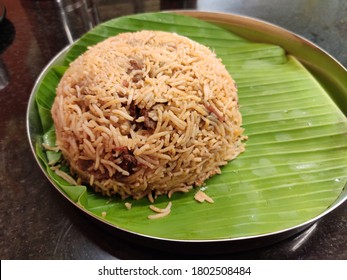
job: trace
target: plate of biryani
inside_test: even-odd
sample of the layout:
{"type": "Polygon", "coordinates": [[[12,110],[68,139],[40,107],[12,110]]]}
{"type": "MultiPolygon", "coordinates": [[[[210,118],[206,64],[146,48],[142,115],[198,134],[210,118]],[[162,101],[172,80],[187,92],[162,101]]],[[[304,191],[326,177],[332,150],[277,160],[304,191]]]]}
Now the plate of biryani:
{"type": "Polygon", "coordinates": [[[210,252],[218,250],[240,250],[272,243],[301,231],[343,203],[346,199],[347,161],[347,127],[345,102],[347,98],[347,70],[324,51],[308,41],[282,28],[251,18],[228,14],[188,11],[181,11],[176,13],[150,13],[125,16],[102,23],[60,52],[42,72],[31,94],[27,114],[28,135],[36,159],[50,182],[72,203],[95,221],[134,241],[161,244],[161,248],[180,249],[194,249],[204,244],[210,252]]]}

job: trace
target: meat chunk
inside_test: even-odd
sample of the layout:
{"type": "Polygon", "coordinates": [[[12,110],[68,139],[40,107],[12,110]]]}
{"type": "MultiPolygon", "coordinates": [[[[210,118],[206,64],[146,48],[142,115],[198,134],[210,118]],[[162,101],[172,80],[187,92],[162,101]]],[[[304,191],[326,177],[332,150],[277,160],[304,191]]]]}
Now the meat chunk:
{"type": "Polygon", "coordinates": [[[145,109],[141,109],[140,114],[141,112],[141,114],[144,118],[144,124],[145,128],[149,129],[153,129],[152,130],[156,128],[157,122],[152,119],[149,117],[149,113],[148,110],[145,109]]]}
{"type": "Polygon", "coordinates": [[[134,170],[133,170],[137,165],[137,161],[136,159],[132,154],[128,153],[123,153],[121,156],[122,162],[120,163],[120,167],[124,170],[128,171],[131,175],[132,174],[134,170]]]}
{"type": "Polygon", "coordinates": [[[89,168],[93,166],[94,161],[92,160],[84,160],[80,159],[77,162],[78,169],[79,168],[83,171],[85,171],[89,169],[89,168]]]}
{"type": "Polygon", "coordinates": [[[156,124],[156,122],[147,116],[145,116],[144,122],[144,126],[149,129],[153,129],[153,131],[156,127],[157,122],[156,124]]]}
{"type": "Polygon", "coordinates": [[[122,84],[124,87],[128,87],[129,85],[128,81],[127,80],[123,80],[122,83],[122,84]]]}
{"type": "Polygon", "coordinates": [[[138,70],[142,69],[144,65],[143,65],[142,61],[138,60],[131,59],[129,62],[131,66],[131,68],[128,68],[132,70],[130,71],[134,70],[138,70]]]}
{"type": "MultiPolygon", "coordinates": [[[[150,117],[149,115],[149,111],[146,109],[145,108],[141,109],[133,103],[131,103],[128,110],[129,114],[136,120],[138,118],[142,116],[144,117],[143,128],[144,126],[147,130],[148,129],[152,130],[156,128],[157,122],[150,117]]],[[[140,123],[137,123],[137,125],[140,125],[140,123]]]]}
{"type": "MultiPolygon", "coordinates": [[[[134,71],[143,69],[144,65],[142,61],[140,60],[130,59],[132,60],[129,60],[130,67],[127,70],[127,74],[131,74],[134,71]]],[[[138,83],[139,81],[143,79],[143,77],[142,73],[135,72],[133,75],[132,80],[134,83],[138,83]]]]}
{"type": "Polygon", "coordinates": [[[143,75],[140,73],[137,74],[132,77],[132,81],[135,83],[136,83],[143,79],[143,75]]]}
{"type": "Polygon", "coordinates": [[[128,111],[130,116],[134,118],[135,119],[137,119],[140,115],[140,109],[139,107],[135,105],[136,104],[132,102],[129,107],[128,111]]]}

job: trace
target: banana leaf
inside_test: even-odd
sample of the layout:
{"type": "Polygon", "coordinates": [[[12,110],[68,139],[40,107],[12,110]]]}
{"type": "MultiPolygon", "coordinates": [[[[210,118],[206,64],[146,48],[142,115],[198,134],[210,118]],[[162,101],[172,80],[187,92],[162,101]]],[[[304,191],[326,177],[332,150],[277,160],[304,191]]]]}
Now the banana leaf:
{"type": "Polygon", "coordinates": [[[222,28],[194,18],[168,13],[149,13],[118,18],[101,24],[78,40],[68,51],[63,62],[50,69],[46,74],[36,92],[36,101],[42,124],[42,140],[37,143],[36,150],[37,156],[45,167],[48,174],[59,188],[73,201],[90,213],[117,227],[133,232],[149,236],[179,240],[213,240],[252,236],[284,230],[301,224],[323,213],[340,195],[346,183],[347,177],[347,125],[346,118],[329,96],[329,94],[294,56],[289,55],[279,46],[248,41],[222,28]],[[67,66],[90,46],[118,33],[141,30],[144,29],[174,32],[186,36],[211,48],[220,57],[237,84],[245,134],[249,137],[246,144],[246,151],[222,169],[222,174],[210,178],[202,189],[216,201],[212,204],[195,202],[194,197],[196,189],[184,194],[176,193],[170,200],[164,195],[155,200],[155,205],[163,208],[172,200],[172,210],[169,216],[155,220],[146,219],[152,212],[149,208],[150,203],[147,199],[137,200],[121,200],[117,197],[103,197],[85,186],[72,186],[53,172],[49,167],[48,162],[57,155],[50,155],[42,148],[41,141],[54,146],[54,127],[49,111],[55,95],[55,89],[67,66]],[[123,203],[132,202],[132,208],[128,211],[123,203]]]}

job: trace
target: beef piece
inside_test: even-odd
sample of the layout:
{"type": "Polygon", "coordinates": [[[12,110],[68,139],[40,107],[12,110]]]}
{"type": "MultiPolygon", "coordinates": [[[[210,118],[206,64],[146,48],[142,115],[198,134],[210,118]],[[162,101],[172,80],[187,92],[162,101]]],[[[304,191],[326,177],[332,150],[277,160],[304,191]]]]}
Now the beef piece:
{"type": "Polygon", "coordinates": [[[134,170],[133,170],[137,165],[137,161],[135,157],[132,154],[128,153],[123,153],[121,156],[122,161],[119,166],[124,170],[128,171],[131,175],[132,174],[134,170]]]}
{"type": "Polygon", "coordinates": [[[127,74],[129,74],[134,70],[141,70],[143,67],[144,66],[142,62],[140,61],[136,61],[138,60],[131,59],[129,62],[130,66],[131,67],[127,69],[127,74]]]}
{"type": "Polygon", "coordinates": [[[143,68],[143,66],[144,66],[142,62],[137,60],[131,59],[129,62],[131,66],[131,68],[135,70],[139,70],[143,68]]]}
{"type": "Polygon", "coordinates": [[[144,108],[142,109],[141,109],[136,105],[133,103],[131,103],[128,110],[130,116],[132,116],[135,120],[140,117],[143,116],[144,118],[144,122],[142,123],[136,123],[138,129],[142,127],[145,127],[146,129],[150,129],[152,130],[156,128],[157,122],[150,118],[148,110],[144,108]]]}
{"type": "Polygon", "coordinates": [[[140,73],[137,74],[132,77],[132,81],[135,83],[136,83],[143,79],[143,75],[140,73]]]}
{"type": "MultiPolygon", "coordinates": [[[[129,74],[134,70],[139,70],[143,69],[144,65],[142,61],[138,60],[130,59],[132,60],[129,60],[130,67],[127,70],[127,74],[129,74]]],[[[142,73],[137,73],[132,77],[132,81],[135,83],[136,83],[143,79],[143,77],[142,73]]]]}
{"type": "Polygon", "coordinates": [[[153,131],[156,127],[157,123],[153,120],[147,116],[145,116],[144,122],[144,126],[149,129],[153,129],[153,131]]]}
{"type": "Polygon", "coordinates": [[[124,87],[128,87],[129,85],[128,81],[124,80],[123,79],[122,84],[124,87]]]}
{"type": "Polygon", "coordinates": [[[109,175],[108,172],[103,173],[99,170],[92,170],[90,171],[89,171],[91,175],[94,175],[94,178],[98,180],[109,179],[109,175]]]}
{"type": "MultiPolygon", "coordinates": [[[[131,116],[135,119],[140,118],[138,117],[143,116],[144,118],[143,126],[147,129],[152,129],[152,130],[156,128],[157,122],[150,118],[148,110],[144,108],[142,109],[141,109],[133,103],[131,103],[128,110],[130,116],[131,116]]],[[[138,127],[139,128],[141,124],[139,123],[137,123],[138,127]]]]}
{"type": "Polygon", "coordinates": [[[84,160],[80,159],[77,162],[78,169],[79,167],[82,171],[86,171],[87,170],[93,165],[94,161],[92,160],[84,160]]]}
{"type": "Polygon", "coordinates": [[[135,119],[137,119],[140,115],[140,108],[138,107],[132,102],[129,107],[128,111],[130,116],[134,118],[135,119]]]}
{"type": "Polygon", "coordinates": [[[144,115],[144,127],[148,129],[155,129],[157,124],[156,121],[155,121],[149,117],[149,115],[148,110],[144,109],[140,109],[142,110],[140,112],[143,117],[144,115]]]}

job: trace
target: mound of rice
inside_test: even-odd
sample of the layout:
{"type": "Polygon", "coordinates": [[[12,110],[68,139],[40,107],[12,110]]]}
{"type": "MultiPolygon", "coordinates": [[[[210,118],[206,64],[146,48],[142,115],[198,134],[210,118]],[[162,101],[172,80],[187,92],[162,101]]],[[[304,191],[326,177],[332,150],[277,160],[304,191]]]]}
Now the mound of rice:
{"type": "Polygon", "coordinates": [[[185,192],[194,186],[200,186],[208,178],[220,172],[220,167],[240,154],[244,148],[236,85],[222,63],[208,48],[185,37],[170,33],[155,31],[141,31],[133,33],[124,33],[106,40],[90,48],[73,62],[62,78],[57,88],[57,93],[52,109],[52,114],[56,130],[57,145],[70,166],[72,172],[80,181],[88,184],[104,195],[118,194],[123,198],[131,196],[137,200],[145,196],[154,197],[179,191],[185,192]]]}

